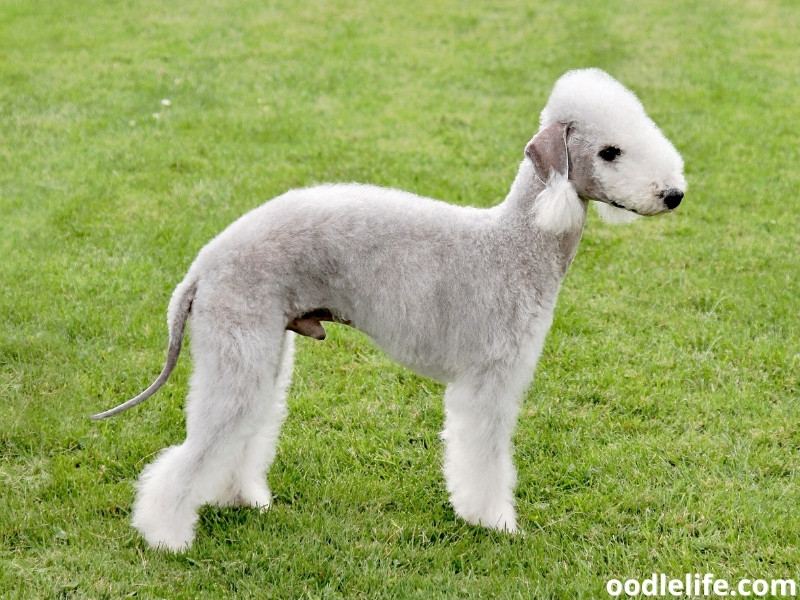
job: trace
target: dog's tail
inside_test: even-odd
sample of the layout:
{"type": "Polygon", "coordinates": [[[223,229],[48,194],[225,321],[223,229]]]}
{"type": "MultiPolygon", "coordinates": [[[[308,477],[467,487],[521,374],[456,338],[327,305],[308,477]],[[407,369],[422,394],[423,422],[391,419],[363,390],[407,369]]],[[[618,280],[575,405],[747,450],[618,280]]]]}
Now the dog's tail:
{"type": "Polygon", "coordinates": [[[188,275],[176,288],[169,303],[168,314],[169,343],[166,362],[161,372],[148,388],[135,397],[109,410],[93,415],[91,420],[101,420],[123,412],[142,402],[151,396],[166,382],[177,363],[181,348],[186,324],[197,289],[197,279],[188,275]]]}

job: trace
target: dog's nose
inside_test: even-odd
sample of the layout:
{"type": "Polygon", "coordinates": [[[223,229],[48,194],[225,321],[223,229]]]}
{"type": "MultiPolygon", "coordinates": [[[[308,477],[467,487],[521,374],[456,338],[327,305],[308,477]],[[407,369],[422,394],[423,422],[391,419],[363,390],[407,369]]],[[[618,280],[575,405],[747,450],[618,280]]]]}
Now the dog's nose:
{"type": "Polygon", "coordinates": [[[673,209],[677,207],[681,203],[683,196],[683,192],[677,189],[670,189],[663,193],[663,198],[664,202],[668,209],[673,209]]]}

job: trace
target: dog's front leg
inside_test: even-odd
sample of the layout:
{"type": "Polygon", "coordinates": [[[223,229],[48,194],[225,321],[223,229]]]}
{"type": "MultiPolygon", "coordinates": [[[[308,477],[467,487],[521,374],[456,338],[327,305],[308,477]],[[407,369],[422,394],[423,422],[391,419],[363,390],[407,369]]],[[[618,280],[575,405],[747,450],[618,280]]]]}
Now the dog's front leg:
{"type": "Polygon", "coordinates": [[[513,496],[516,482],[516,473],[512,460],[511,438],[519,408],[519,394],[488,381],[473,383],[462,381],[448,385],[445,394],[446,419],[442,438],[445,443],[444,473],[452,505],[457,515],[472,524],[512,532],[517,530],[513,496]]]}

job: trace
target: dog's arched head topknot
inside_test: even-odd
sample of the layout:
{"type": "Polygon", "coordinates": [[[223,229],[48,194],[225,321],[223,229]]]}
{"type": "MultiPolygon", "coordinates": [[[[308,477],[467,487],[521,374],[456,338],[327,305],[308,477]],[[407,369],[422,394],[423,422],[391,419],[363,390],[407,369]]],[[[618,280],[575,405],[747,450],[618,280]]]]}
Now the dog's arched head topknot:
{"type": "Polygon", "coordinates": [[[540,116],[540,130],[554,122],[573,123],[591,127],[593,125],[612,130],[625,130],[631,128],[631,120],[643,119],[654,125],[646,113],[642,104],[635,94],[607,73],[599,68],[589,68],[568,71],[556,81],[547,103],[540,116]]]}

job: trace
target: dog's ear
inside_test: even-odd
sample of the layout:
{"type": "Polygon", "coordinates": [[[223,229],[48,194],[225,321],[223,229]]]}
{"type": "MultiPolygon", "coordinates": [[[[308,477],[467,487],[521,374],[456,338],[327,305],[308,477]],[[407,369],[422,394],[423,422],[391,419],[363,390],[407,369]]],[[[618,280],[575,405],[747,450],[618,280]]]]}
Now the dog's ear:
{"type": "Polygon", "coordinates": [[[568,175],[569,161],[567,147],[567,137],[570,127],[569,123],[554,122],[538,132],[525,148],[525,155],[532,161],[538,178],[544,182],[548,181],[551,171],[555,171],[564,176],[568,175]]]}

